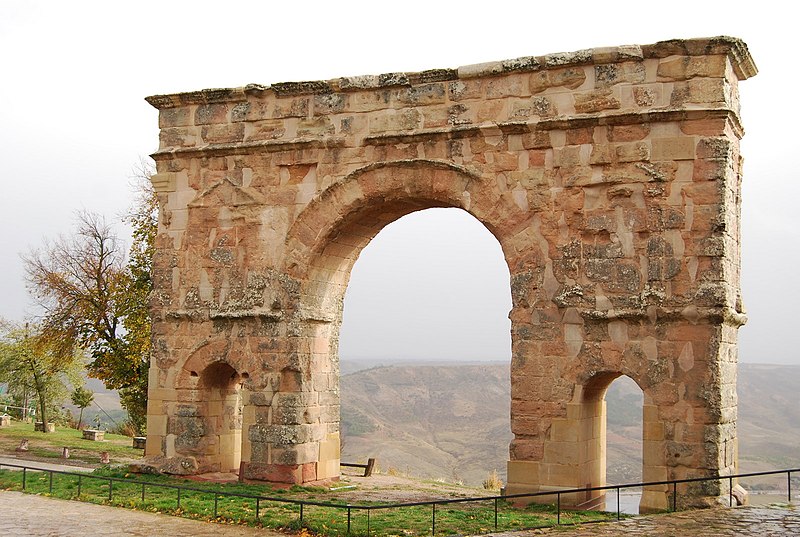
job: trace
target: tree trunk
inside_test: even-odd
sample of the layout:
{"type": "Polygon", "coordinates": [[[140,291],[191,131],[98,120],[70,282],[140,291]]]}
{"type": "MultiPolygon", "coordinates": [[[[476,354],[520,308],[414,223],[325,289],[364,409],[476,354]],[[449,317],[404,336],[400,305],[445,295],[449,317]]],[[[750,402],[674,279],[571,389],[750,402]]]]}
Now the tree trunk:
{"type": "Polygon", "coordinates": [[[80,407],[79,419],[77,427],[78,431],[82,429],[82,414],[84,410],[84,407],[80,407]]]}
{"type": "Polygon", "coordinates": [[[47,423],[46,407],[45,392],[45,388],[41,386],[41,390],[37,390],[39,394],[40,408],[41,418],[43,425],[43,432],[46,433],[48,432],[47,423]]]}

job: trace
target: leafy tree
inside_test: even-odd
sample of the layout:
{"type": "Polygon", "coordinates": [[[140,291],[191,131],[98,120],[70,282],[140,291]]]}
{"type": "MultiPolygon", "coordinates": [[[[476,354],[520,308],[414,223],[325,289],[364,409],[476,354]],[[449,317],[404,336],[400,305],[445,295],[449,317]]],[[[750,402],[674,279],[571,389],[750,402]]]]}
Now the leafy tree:
{"type": "Polygon", "coordinates": [[[152,290],[152,279],[151,274],[158,220],[158,201],[149,178],[154,171],[143,162],[135,178],[137,195],[136,202],[125,219],[132,227],[132,240],[127,267],[127,287],[122,304],[125,317],[126,339],[128,346],[128,355],[136,358],[117,365],[120,370],[120,388],[121,402],[129,413],[129,420],[138,434],[143,434],[146,427],[148,376],[150,363],[151,339],[151,322],[149,310],[149,297],[152,290]]]}
{"type": "Polygon", "coordinates": [[[66,397],[68,385],[74,385],[78,383],[79,372],[81,368],[79,357],[75,352],[62,352],[64,347],[52,343],[37,326],[32,332],[28,325],[23,328],[3,322],[0,343],[0,382],[8,383],[9,391],[12,395],[24,392],[35,393],[40,421],[46,424],[51,416],[57,415],[59,407],[66,397]]]}
{"type": "Polygon", "coordinates": [[[94,394],[92,391],[79,386],[71,393],[71,402],[80,409],[79,418],[77,425],[77,429],[82,429],[82,416],[84,409],[90,405],[94,400],[94,394]]]}
{"type": "Polygon", "coordinates": [[[127,261],[116,236],[102,217],[85,212],[79,214],[76,232],[70,237],[61,237],[24,257],[29,288],[43,309],[43,337],[61,352],[76,348],[84,350],[89,356],[88,372],[91,376],[101,379],[108,388],[119,390],[122,404],[128,412],[131,423],[139,434],[144,432],[146,417],[147,383],[150,348],[150,322],[148,310],[148,296],[152,287],[150,272],[156,229],[156,198],[148,179],[151,170],[142,168],[138,177],[138,200],[125,219],[133,226],[133,243],[127,261]]]}

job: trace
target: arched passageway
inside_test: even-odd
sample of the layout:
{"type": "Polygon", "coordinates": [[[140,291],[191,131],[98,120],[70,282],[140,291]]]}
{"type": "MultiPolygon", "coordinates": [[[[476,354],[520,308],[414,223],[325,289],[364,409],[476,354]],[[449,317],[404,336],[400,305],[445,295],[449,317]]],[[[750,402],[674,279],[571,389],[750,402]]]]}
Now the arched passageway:
{"type": "Polygon", "coordinates": [[[345,298],[340,338],[342,458],[348,461],[377,456],[383,469],[390,467],[419,476],[480,484],[494,468],[504,473],[508,441],[508,367],[511,351],[509,311],[511,307],[509,275],[499,243],[478,221],[461,209],[434,208],[408,214],[383,228],[362,252],[352,270],[345,298]]]}

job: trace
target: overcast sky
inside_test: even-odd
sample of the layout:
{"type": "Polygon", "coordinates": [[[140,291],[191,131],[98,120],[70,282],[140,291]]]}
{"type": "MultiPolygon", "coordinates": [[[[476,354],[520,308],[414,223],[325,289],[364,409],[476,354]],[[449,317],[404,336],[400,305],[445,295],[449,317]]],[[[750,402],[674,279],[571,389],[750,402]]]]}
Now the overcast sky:
{"type": "MultiPolygon", "coordinates": [[[[201,89],[400,71],[415,71],[602,46],[652,43],[663,39],[729,35],[745,39],[761,73],[740,85],[746,136],[742,146],[746,160],[743,211],[743,293],[750,321],[740,332],[740,360],[800,364],[795,342],[794,312],[800,302],[796,273],[800,228],[795,222],[800,189],[796,158],[798,68],[796,64],[795,19],[776,2],[522,2],[417,1],[389,2],[227,2],[179,1],[83,2],[0,0],[0,221],[2,236],[0,263],[0,316],[21,320],[30,309],[19,254],[72,227],[76,210],[87,209],[118,219],[132,200],[128,180],[136,163],[158,147],[157,112],[142,99],[149,95],[201,89]]],[[[347,300],[342,346],[343,356],[371,356],[379,352],[389,357],[503,359],[509,357],[507,272],[494,238],[464,212],[442,211],[409,216],[388,227],[368,247],[355,268],[347,300]],[[403,274],[410,279],[407,288],[397,280],[403,274]]]]}

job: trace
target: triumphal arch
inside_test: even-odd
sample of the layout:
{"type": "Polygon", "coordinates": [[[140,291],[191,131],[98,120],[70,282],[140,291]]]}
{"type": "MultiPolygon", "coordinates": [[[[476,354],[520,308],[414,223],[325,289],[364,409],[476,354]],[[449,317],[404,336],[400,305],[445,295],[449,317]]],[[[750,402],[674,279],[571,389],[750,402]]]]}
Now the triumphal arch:
{"type": "MultiPolygon", "coordinates": [[[[338,478],[340,461],[338,336],[349,273],[360,251],[387,224],[410,212],[433,207],[457,207],[476,217],[499,241],[509,268],[512,299],[511,428],[507,491],[511,493],[602,485],[605,478],[605,388],[620,374],[633,378],[644,392],[643,460],[645,481],[732,474],[737,466],[736,419],[737,328],[745,322],[740,295],[740,196],[741,172],[738,82],[757,73],[744,42],[721,37],[585,50],[443,69],[158,95],[146,99],[159,110],[160,142],[153,181],[161,206],[152,298],[153,351],[149,382],[147,461],[164,471],[181,474],[236,470],[242,479],[299,483],[338,478]]],[[[672,488],[653,486],[644,491],[643,508],[667,507],[672,488]]],[[[678,489],[684,495],[710,498],[723,492],[724,483],[678,489]]],[[[597,492],[570,496],[573,505],[590,504],[597,492]]]]}

